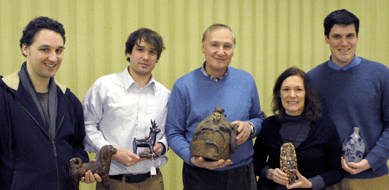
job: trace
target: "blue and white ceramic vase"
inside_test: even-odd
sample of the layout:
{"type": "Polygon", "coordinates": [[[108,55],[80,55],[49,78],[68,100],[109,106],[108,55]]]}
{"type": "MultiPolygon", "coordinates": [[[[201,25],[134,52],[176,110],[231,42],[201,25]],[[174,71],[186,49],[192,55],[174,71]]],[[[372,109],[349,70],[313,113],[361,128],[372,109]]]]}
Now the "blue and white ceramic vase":
{"type": "Polygon", "coordinates": [[[365,152],[365,145],[363,141],[363,140],[359,134],[359,129],[358,127],[354,127],[353,132],[349,137],[347,137],[343,144],[343,152],[342,150],[343,158],[345,159],[347,163],[352,162],[358,163],[359,162],[363,159],[363,156],[365,152]]]}

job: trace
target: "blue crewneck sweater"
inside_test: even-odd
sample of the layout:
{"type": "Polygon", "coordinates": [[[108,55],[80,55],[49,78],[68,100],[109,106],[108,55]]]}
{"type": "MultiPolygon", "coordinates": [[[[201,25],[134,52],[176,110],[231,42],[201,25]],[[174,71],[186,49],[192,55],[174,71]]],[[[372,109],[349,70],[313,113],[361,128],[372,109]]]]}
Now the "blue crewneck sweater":
{"type": "Polygon", "coordinates": [[[366,148],[365,158],[369,163],[372,168],[361,173],[354,175],[346,173],[345,178],[354,178],[358,179],[365,178],[373,178],[388,174],[388,167],[386,163],[389,157],[389,69],[384,65],[361,58],[361,63],[349,69],[336,71],[328,66],[328,61],[312,69],[308,74],[322,100],[323,114],[332,120],[336,126],[342,143],[353,131],[353,127],[359,127],[361,136],[365,142],[366,148]]]}
{"type": "Polygon", "coordinates": [[[261,128],[262,116],[258,94],[254,78],[248,72],[231,67],[228,67],[228,74],[217,82],[212,80],[204,75],[199,68],[185,75],[177,80],[174,85],[171,93],[166,124],[166,131],[169,145],[173,151],[187,163],[191,164],[190,160],[191,156],[189,147],[195,129],[200,122],[212,113],[215,107],[219,106],[225,109],[224,113],[228,122],[232,122],[237,120],[244,121],[249,121],[253,123],[256,129],[255,133],[245,142],[237,147],[237,153],[231,154],[230,158],[233,164],[215,170],[222,171],[238,167],[249,164],[252,160],[253,150],[253,144],[252,139],[259,134],[261,128]]]}

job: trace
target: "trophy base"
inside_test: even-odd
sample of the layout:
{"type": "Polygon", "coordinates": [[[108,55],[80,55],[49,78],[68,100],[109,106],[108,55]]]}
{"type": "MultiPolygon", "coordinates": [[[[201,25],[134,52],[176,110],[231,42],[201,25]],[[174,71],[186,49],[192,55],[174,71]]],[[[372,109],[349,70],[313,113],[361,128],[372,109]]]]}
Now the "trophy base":
{"type": "Polygon", "coordinates": [[[156,155],[150,154],[138,154],[139,157],[144,158],[150,158],[150,159],[154,158],[158,158],[159,156],[155,154],[156,155]]]}

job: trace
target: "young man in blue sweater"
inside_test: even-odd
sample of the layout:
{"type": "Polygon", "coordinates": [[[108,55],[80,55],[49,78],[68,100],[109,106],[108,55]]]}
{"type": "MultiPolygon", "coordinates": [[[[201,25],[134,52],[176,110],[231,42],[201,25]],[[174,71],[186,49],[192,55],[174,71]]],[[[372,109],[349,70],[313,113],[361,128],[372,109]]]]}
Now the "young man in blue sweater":
{"type": "Polygon", "coordinates": [[[339,183],[333,186],[332,189],[389,189],[389,179],[387,161],[389,156],[389,70],[385,65],[356,56],[355,53],[358,40],[359,24],[359,19],[353,14],[348,11],[343,9],[332,12],[324,19],[325,37],[325,42],[330,45],[331,55],[330,60],[317,66],[308,73],[314,84],[322,100],[323,114],[331,119],[335,123],[342,143],[353,131],[353,127],[359,127],[361,136],[366,146],[366,150],[363,160],[357,163],[349,162],[348,165],[342,157],[342,168],[347,172],[344,179],[339,183]]]}
{"type": "Polygon", "coordinates": [[[260,131],[263,118],[261,112],[258,94],[255,82],[252,76],[246,72],[229,66],[231,59],[234,54],[234,49],[236,42],[235,38],[231,30],[228,26],[220,24],[214,24],[207,29],[204,33],[202,43],[202,51],[205,55],[205,61],[201,67],[185,75],[177,80],[174,85],[171,93],[166,124],[166,129],[169,145],[176,154],[184,160],[183,173],[183,179],[184,189],[220,189],[224,190],[233,189],[244,189],[249,190],[256,189],[256,181],[253,169],[253,144],[252,140],[260,131]],[[210,115],[217,106],[224,108],[227,121],[237,125],[239,133],[236,138],[238,144],[236,153],[231,155],[229,159],[221,159],[217,161],[208,161],[201,157],[196,157],[191,154],[189,148],[192,138],[194,132],[199,123],[205,118],[210,115]]]}

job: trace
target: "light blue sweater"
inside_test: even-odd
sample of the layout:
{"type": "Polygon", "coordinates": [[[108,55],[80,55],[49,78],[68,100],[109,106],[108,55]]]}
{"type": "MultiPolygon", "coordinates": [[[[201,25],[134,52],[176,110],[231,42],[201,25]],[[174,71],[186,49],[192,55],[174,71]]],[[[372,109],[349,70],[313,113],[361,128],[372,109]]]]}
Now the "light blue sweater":
{"type": "Polygon", "coordinates": [[[252,161],[253,149],[253,144],[252,139],[258,135],[261,129],[261,124],[263,120],[260,105],[258,94],[255,82],[252,76],[247,72],[232,67],[228,67],[228,74],[223,78],[216,82],[208,78],[201,72],[200,68],[193,71],[185,75],[177,80],[174,85],[171,93],[166,124],[166,131],[169,145],[173,151],[187,163],[192,165],[189,160],[192,156],[189,149],[190,143],[195,129],[202,120],[211,114],[215,107],[219,106],[225,109],[225,114],[228,122],[232,122],[237,120],[244,121],[251,121],[254,125],[257,131],[247,141],[239,145],[235,154],[231,154],[230,158],[233,164],[223,168],[215,169],[221,171],[239,167],[248,164],[252,161]]]}
{"type": "Polygon", "coordinates": [[[359,127],[361,136],[366,146],[365,158],[369,163],[372,168],[356,175],[352,175],[347,172],[344,178],[353,178],[357,179],[366,178],[373,178],[388,174],[388,170],[387,161],[389,157],[389,69],[384,65],[361,58],[361,63],[349,69],[336,71],[328,66],[328,61],[312,69],[308,74],[322,100],[323,114],[332,120],[336,126],[342,143],[353,131],[353,127],[359,127]]]}

